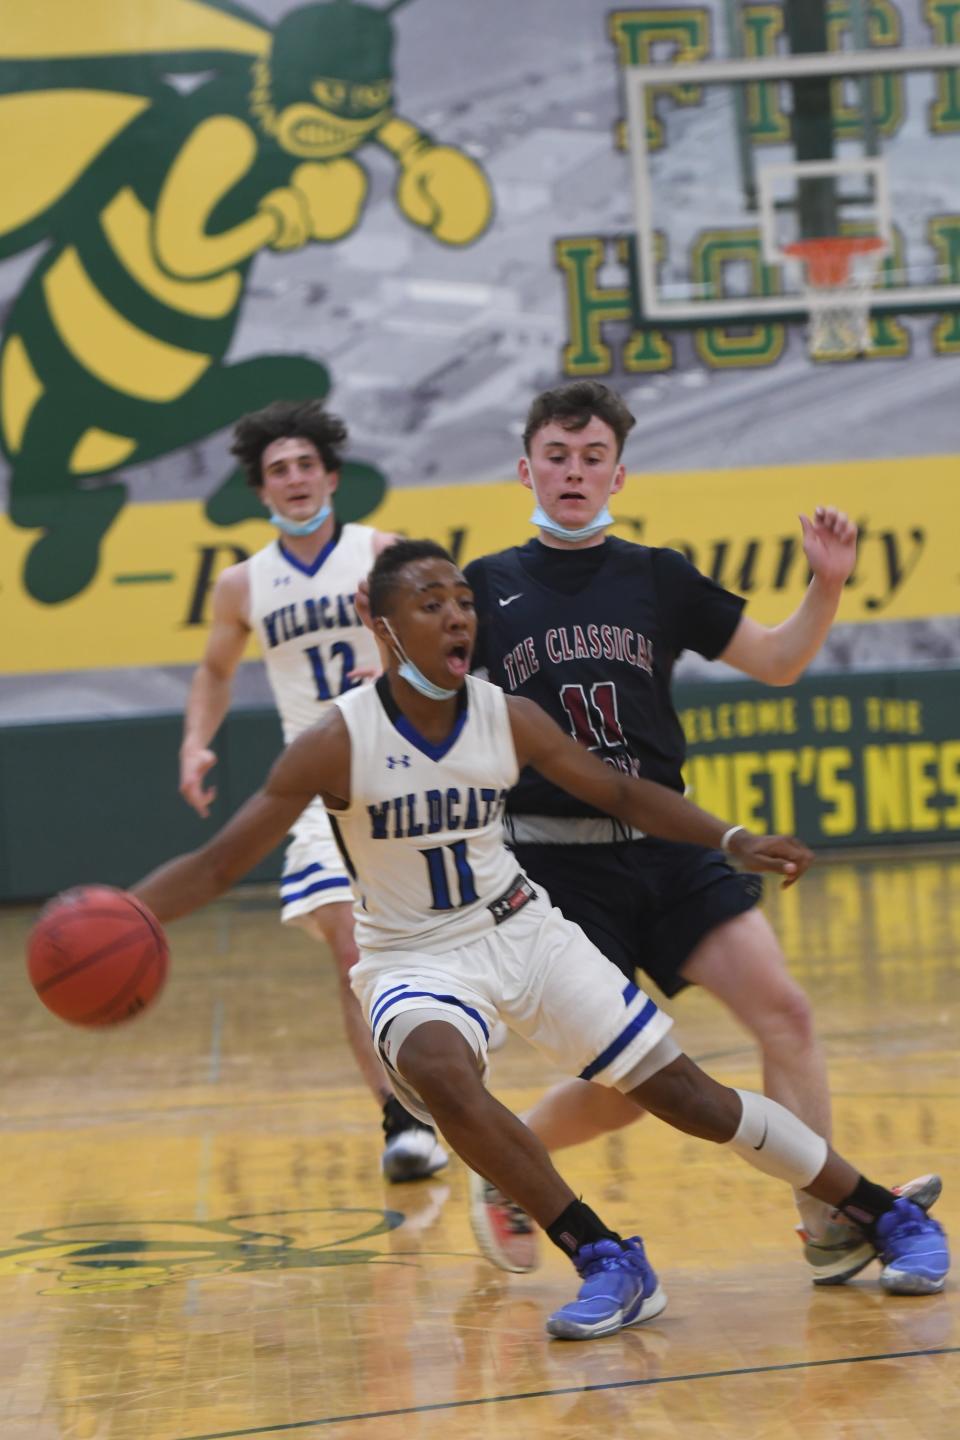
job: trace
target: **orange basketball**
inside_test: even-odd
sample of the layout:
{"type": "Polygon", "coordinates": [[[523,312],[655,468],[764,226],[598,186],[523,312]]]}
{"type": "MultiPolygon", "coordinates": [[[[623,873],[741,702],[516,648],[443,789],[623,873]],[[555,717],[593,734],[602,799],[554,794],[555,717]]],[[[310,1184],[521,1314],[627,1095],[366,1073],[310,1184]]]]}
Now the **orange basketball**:
{"type": "Polygon", "coordinates": [[[64,893],[49,904],[29,935],[26,962],[31,983],[45,1006],[63,1020],[76,1025],[95,1027],[117,1024],[141,1012],[157,997],[167,976],[169,954],[165,934],[149,910],[130,893],[104,886],[89,886],[64,893]]]}

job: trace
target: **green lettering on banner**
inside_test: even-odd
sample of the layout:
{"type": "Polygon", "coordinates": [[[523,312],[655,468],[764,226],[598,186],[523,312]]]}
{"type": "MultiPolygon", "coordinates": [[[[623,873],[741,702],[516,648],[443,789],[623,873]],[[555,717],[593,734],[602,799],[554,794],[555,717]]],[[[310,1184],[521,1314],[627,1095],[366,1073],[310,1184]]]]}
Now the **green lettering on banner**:
{"type": "MultiPolygon", "coordinates": [[[[610,259],[608,238],[600,236],[561,237],[553,243],[555,260],[565,280],[569,339],[562,352],[562,372],[570,376],[607,375],[613,368],[613,355],[603,336],[603,327],[611,323],[632,325],[634,310],[628,265],[630,252],[628,242],[619,237],[613,244],[613,259],[619,266],[624,283],[602,285],[598,280],[599,271],[610,259]]],[[[644,328],[637,330],[630,328],[622,351],[625,368],[635,373],[669,369],[673,363],[672,345],[660,332],[644,328]]]]}
{"type": "MultiPolygon", "coordinates": [[[[746,89],[746,106],[751,142],[758,145],[781,143],[789,139],[791,132],[790,121],[780,102],[780,86],[773,82],[747,84],[746,89]]],[[[784,29],[783,12],[780,4],[744,5],[740,11],[740,22],[743,52],[748,59],[776,55],[778,48],[778,41],[784,29]]]]}
{"type": "MultiPolygon", "coordinates": [[[[960,129],[960,71],[937,70],[936,75],[936,97],[930,106],[929,117],[929,128],[935,134],[952,133],[960,129]]],[[[936,43],[940,45],[955,45],[960,43],[960,0],[924,0],[924,15],[933,32],[936,43]]]]}
{"type": "MultiPolygon", "coordinates": [[[[954,285],[960,284],[960,215],[947,215],[932,216],[928,222],[928,237],[937,257],[939,266],[946,270],[947,282],[954,285]]],[[[947,311],[935,326],[933,333],[933,347],[936,354],[960,354],[960,310],[954,308],[947,311]]]]}
{"type": "MultiPolygon", "coordinates": [[[[765,296],[778,293],[778,281],[773,269],[763,263],[759,232],[755,229],[729,229],[700,232],[692,248],[690,269],[697,292],[708,298],[722,298],[725,294],[724,273],[727,267],[735,264],[748,265],[752,275],[752,290],[765,296]]],[[[774,364],[783,353],[786,339],[785,325],[778,322],[706,327],[695,332],[695,348],[701,359],[711,368],[760,367],[774,364]]]]}
{"type": "MultiPolygon", "coordinates": [[[[873,75],[870,86],[870,102],[877,132],[885,138],[896,134],[903,122],[905,111],[902,75],[887,72],[873,75]]],[[[870,0],[867,10],[867,28],[869,48],[896,47],[901,43],[901,24],[899,12],[889,0],[870,0]]],[[[838,79],[832,83],[832,113],[835,132],[839,139],[861,139],[863,135],[859,90],[854,104],[847,105],[845,99],[845,81],[838,79]]],[[[851,31],[850,5],[844,0],[830,0],[828,7],[828,46],[831,51],[840,52],[851,31]]]]}
{"type": "MultiPolygon", "coordinates": [[[[609,35],[616,47],[619,64],[623,67],[663,62],[688,63],[706,58],[711,53],[711,17],[707,8],[685,7],[653,7],[612,12],[609,18],[609,35]]],[[[667,94],[678,106],[690,106],[702,103],[702,88],[691,84],[672,84],[668,82],[651,91],[647,99],[647,140],[650,151],[660,149],[664,143],[663,126],[656,114],[655,106],[658,98],[667,94]]],[[[619,119],[615,128],[615,142],[618,150],[628,149],[625,120],[619,119]]]]}

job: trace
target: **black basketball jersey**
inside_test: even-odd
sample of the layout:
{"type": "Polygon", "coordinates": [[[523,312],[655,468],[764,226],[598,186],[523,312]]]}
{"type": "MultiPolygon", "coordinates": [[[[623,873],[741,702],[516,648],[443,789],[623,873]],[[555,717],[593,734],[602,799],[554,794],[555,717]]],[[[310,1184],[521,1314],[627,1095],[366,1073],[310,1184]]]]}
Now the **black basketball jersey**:
{"type": "MultiPolygon", "coordinates": [[[[690,648],[711,659],[727,648],[746,602],[707,579],[676,551],[652,548],[609,537],[601,545],[572,551],[545,547],[539,540],[473,561],[464,572],[476,595],[479,624],[475,664],[507,692],[534,700],[570,734],[610,765],[680,790],[685,738],[669,692],[673,668],[680,651],[690,648]]],[[[599,813],[555,787],[528,766],[510,796],[507,809],[516,814],[585,816],[599,813]]]]}

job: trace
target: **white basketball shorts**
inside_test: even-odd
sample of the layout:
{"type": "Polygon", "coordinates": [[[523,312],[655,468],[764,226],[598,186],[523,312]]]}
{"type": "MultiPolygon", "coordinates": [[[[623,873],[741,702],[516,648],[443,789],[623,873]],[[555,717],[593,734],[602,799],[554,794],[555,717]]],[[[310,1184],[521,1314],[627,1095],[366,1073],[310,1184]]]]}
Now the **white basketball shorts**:
{"type": "Polygon", "coordinates": [[[350,880],[335,842],[326,810],[319,799],[311,802],[298,819],[291,833],[292,837],[285,854],[280,890],[282,908],[281,919],[284,923],[296,920],[324,905],[336,902],[352,903],[353,897],[350,880]]]}
{"type": "MultiPolygon", "coordinates": [[[[449,1019],[471,1042],[484,1073],[490,1032],[498,1016],[561,1071],[613,1087],[632,1072],[672,1026],[672,1019],[604,957],[577,925],[566,920],[543,892],[484,937],[441,954],[412,951],[364,951],[350,973],[350,982],[371,1027],[374,1043],[404,1104],[412,1105],[421,1118],[430,1119],[425,1107],[396,1072],[389,1025],[395,1018],[418,1010],[424,1019],[449,1019]]],[[[409,1033],[409,1022],[396,1026],[401,1036],[409,1033]]]]}

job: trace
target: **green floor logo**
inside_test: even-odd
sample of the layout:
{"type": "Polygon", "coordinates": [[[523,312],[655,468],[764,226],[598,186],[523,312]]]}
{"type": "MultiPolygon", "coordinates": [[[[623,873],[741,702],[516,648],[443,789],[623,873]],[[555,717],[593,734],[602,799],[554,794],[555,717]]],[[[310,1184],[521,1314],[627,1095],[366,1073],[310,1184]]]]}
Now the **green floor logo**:
{"type": "Polygon", "coordinates": [[[210,1275],[256,1271],[305,1270],[355,1264],[370,1264],[382,1259],[380,1252],[361,1243],[395,1229],[405,1220],[401,1212],[366,1209],[306,1209],[231,1216],[212,1221],[105,1221],[44,1229],[17,1236],[23,1244],[0,1251],[0,1277],[29,1271],[52,1277],[44,1293],[135,1291],[210,1275]]]}

